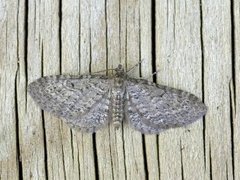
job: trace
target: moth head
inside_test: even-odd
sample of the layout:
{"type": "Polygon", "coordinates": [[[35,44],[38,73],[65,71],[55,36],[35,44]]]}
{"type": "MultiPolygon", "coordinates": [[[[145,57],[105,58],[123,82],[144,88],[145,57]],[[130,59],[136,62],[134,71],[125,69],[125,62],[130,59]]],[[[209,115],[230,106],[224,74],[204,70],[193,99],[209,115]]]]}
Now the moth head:
{"type": "Polygon", "coordinates": [[[123,66],[122,66],[120,63],[116,69],[115,68],[116,74],[115,76],[118,77],[123,77],[125,73],[124,70],[123,66]]]}

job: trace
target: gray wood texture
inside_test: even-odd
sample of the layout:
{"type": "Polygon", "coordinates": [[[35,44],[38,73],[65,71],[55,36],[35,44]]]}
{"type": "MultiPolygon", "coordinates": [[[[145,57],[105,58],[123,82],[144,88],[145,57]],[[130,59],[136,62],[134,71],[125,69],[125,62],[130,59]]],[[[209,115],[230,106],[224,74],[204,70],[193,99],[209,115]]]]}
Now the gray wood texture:
{"type": "Polygon", "coordinates": [[[0,179],[98,179],[102,180],[117,179],[125,180],[132,179],[167,179],[197,179],[201,180],[220,179],[240,179],[240,45],[240,0],[215,0],[211,1],[205,0],[90,0],[40,0],[0,0],[0,179]],[[185,90],[193,93],[202,98],[208,107],[208,113],[203,119],[185,128],[173,129],[157,135],[143,135],[125,125],[117,131],[112,125],[94,134],[85,134],[72,130],[58,118],[41,111],[26,92],[27,85],[34,80],[44,75],[59,74],[83,74],[114,68],[120,63],[129,68],[142,61],[141,66],[131,73],[133,77],[141,76],[162,84],[185,90]],[[154,71],[158,72],[156,76],[150,76],[154,71]]]}

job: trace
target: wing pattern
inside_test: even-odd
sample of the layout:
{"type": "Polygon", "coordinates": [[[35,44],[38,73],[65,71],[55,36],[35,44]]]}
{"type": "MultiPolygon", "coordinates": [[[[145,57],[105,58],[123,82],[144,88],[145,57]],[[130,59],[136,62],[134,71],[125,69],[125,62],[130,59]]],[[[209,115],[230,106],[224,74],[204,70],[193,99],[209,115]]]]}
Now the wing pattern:
{"type": "Polygon", "coordinates": [[[29,84],[28,90],[30,94],[37,103],[42,109],[55,114],[60,117],[63,117],[68,124],[73,127],[89,132],[94,132],[108,123],[109,109],[110,102],[109,93],[111,82],[106,76],[93,76],[89,75],[85,76],[69,76],[61,75],[59,76],[47,76],[39,79],[29,84]]]}
{"type": "Polygon", "coordinates": [[[185,91],[155,84],[145,80],[129,79],[126,83],[126,91],[127,99],[125,105],[125,116],[132,127],[144,133],[159,133],[164,130],[171,128],[179,127],[187,125],[195,121],[206,114],[207,108],[201,101],[200,99],[193,95],[185,91]]]}

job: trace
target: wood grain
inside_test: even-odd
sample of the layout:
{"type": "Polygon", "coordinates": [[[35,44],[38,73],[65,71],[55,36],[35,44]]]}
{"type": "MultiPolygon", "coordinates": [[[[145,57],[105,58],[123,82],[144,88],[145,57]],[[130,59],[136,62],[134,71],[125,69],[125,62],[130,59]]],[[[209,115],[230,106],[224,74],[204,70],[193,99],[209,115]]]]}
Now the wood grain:
{"type": "Polygon", "coordinates": [[[10,1],[7,5],[5,1],[0,4],[1,13],[0,14],[0,32],[1,30],[0,39],[1,43],[0,54],[0,96],[1,100],[0,109],[0,147],[0,178],[3,179],[9,178],[16,179],[14,175],[19,173],[18,163],[19,159],[18,154],[17,144],[16,143],[18,139],[17,126],[17,120],[18,116],[16,112],[16,92],[15,88],[17,79],[17,75],[19,71],[18,66],[18,54],[17,49],[18,45],[17,36],[17,29],[16,24],[18,20],[17,15],[17,10],[18,6],[16,2],[10,1]],[[8,6],[11,5],[11,7],[8,6]]]}
{"type": "MultiPolygon", "coordinates": [[[[158,83],[164,84],[189,91],[195,94],[199,97],[203,96],[202,87],[203,89],[203,74],[202,70],[203,62],[201,51],[201,24],[199,4],[191,1],[179,1],[169,0],[171,1],[166,1],[162,4],[158,3],[156,5],[157,9],[156,24],[157,28],[156,33],[156,64],[159,71],[157,78],[158,83]]],[[[185,128],[175,129],[170,130],[159,135],[159,147],[160,169],[162,179],[196,179],[204,179],[205,169],[204,171],[203,125],[202,121],[199,121],[185,128]]]]}
{"type": "Polygon", "coordinates": [[[231,91],[231,103],[232,123],[232,140],[232,155],[233,165],[232,163],[233,169],[233,175],[235,179],[240,179],[240,138],[239,140],[240,134],[240,78],[239,74],[240,70],[240,2],[236,0],[233,2],[231,11],[232,15],[231,19],[232,21],[232,47],[231,51],[234,64],[232,64],[233,70],[232,68],[233,74],[233,76],[231,80],[230,93],[231,91]]]}
{"type": "MultiPolygon", "coordinates": [[[[0,135],[0,179],[125,179],[240,179],[240,107],[239,103],[240,99],[240,22],[240,2],[236,0],[232,1],[182,0],[163,0],[157,1],[141,0],[75,0],[71,1],[43,0],[39,1],[33,0],[1,0],[0,5],[0,135]],[[27,85],[34,80],[42,76],[53,74],[86,74],[114,68],[121,62],[127,70],[140,62],[142,63],[128,74],[134,77],[141,77],[162,84],[182,89],[194,93],[204,101],[208,107],[208,113],[203,119],[185,128],[173,129],[157,135],[143,135],[132,129],[125,122],[120,129],[115,129],[111,124],[95,134],[85,134],[71,129],[58,118],[41,111],[26,92],[27,85]],[[156,70],[158,75],[151,76],[156,70]]],[[[113,70],[102,72],[111,75],[113,70]]]]}
{"type": "Polygon", "coordinates": [[[232,149],[232,145],[231,141],[232,137],[231,133],[232,133],[231,125],[232,121],[231,116],[230,90],[229,86],[232,78],[232,67],[231,36],[231,16],[230,2],[224,1],[218,2],[224,4],[220,5],[215,3],[212,4],[206,1],[202,3],[203,15],[203,48],[205,63],[204,62],[205,75],[204,80],[205,84],[204,88],[205,100],[208,104],[209,108],[209,112],[205,120],[205,140],[206,162],[206,169],[211,176],[216,179],[233,179],[232,149]]]}

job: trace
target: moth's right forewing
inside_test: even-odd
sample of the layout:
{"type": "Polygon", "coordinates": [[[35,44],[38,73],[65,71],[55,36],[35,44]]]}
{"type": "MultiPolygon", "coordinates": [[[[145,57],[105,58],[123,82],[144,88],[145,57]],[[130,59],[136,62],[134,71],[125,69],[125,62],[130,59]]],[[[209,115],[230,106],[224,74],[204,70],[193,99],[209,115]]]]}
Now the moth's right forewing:
{"type": "Polygon", "coordinates": [[[88,131],[92,131],[103,125],[107,123],[107,112],[109,108],[110,101],[106,95],[108,94],[111,84],[112,80],[105,76],[66,76],[63,75],[59,76],[47,76],[39,79],[29,84],[28,89],[29,93],[41,108],[42,109],[55,114],[58,116],[65,118],[66,122],[71,124],[82,129],[91,129],[88,131]],[[96,108],[100,115],[95,118],[92,116],[93,110],[96,114],[96,108]],[[100,108],[98,103],[104,103],[100,108]]]}

